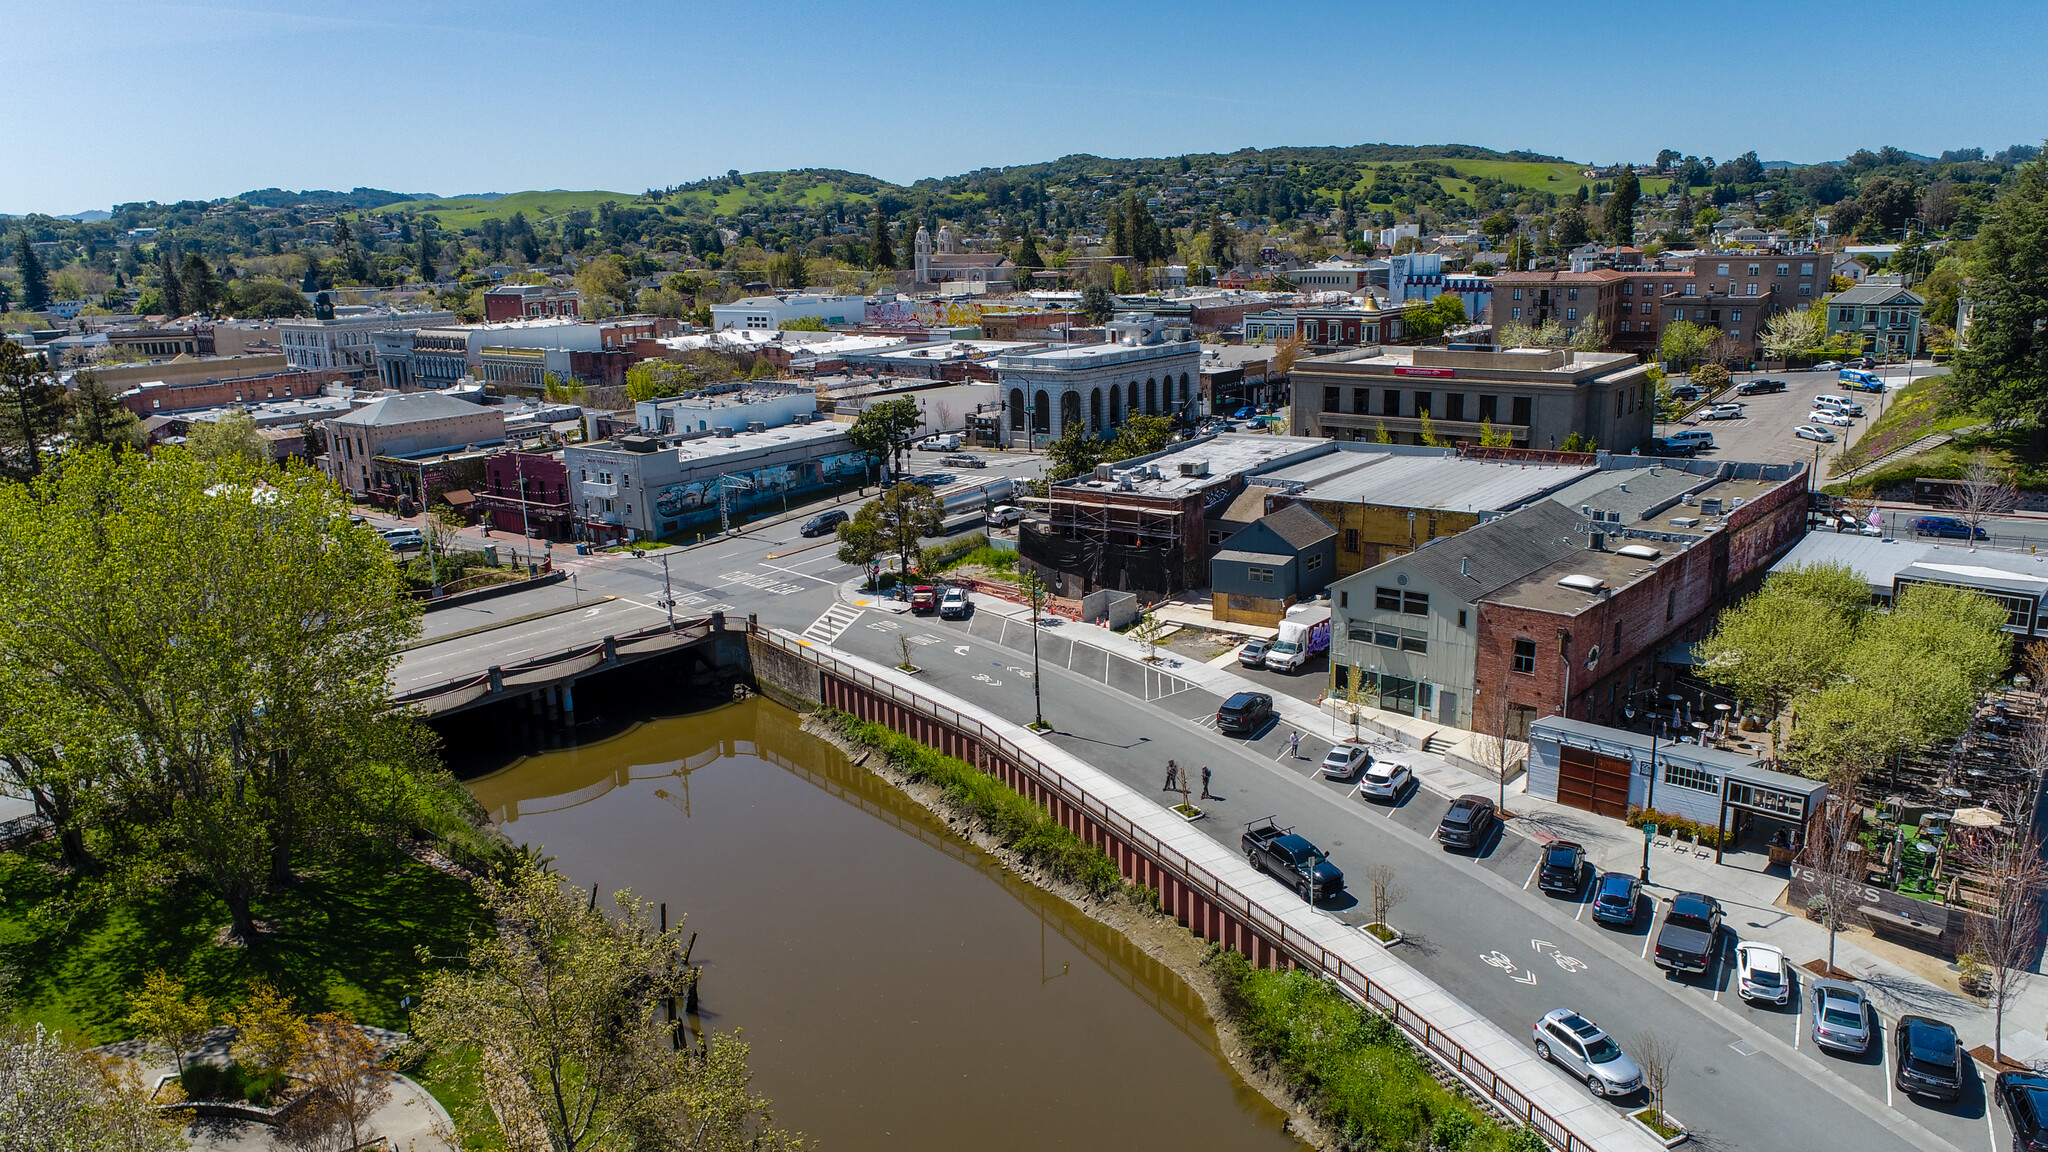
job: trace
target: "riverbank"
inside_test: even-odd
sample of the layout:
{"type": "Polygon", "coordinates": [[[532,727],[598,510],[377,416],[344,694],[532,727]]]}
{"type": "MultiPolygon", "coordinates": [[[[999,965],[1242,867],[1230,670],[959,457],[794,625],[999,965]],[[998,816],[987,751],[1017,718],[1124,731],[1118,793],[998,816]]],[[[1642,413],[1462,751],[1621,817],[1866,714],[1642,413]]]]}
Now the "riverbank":
{"type": "Polygon", "coordinates": [[[953,797],[941,784],[914,777],[882,750],[853,738],[829,717],[814,713],[803,716],[802,730],[839,748],[853,763],[916,802],[990,857],[999,860],[1012,874],[1063,901],[1083,915],[1115,931],[1182,980],[1200,998],[1217,1033],[1223,1056],[1242,1080],[1287,1116],[1287,1132],[1319,1148],[1342,1148],[1348,1143],[1308,1111],[1305,1093],[1270,1066],[1258,1062],[1226,1010],[1223,985],[1208,960],[1213,948],[1158,908],[1155,900],[1129,888],[1098,896],[1082,884],[1063,879],[981,823],[973,807],[953,797]]]}

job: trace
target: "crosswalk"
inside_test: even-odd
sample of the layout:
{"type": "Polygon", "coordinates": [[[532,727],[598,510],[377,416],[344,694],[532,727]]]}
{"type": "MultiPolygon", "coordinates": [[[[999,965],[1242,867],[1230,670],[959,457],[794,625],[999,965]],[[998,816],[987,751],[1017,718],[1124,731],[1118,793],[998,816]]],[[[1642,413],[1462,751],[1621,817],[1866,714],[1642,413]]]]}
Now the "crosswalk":
{"type": "Polygon", "coordinates": [[[834,603],[801,633],[806,638],[825,645],[834,644],[842,634],[858,620],[862,614],[861,610],[842,603],[834,603]]]}

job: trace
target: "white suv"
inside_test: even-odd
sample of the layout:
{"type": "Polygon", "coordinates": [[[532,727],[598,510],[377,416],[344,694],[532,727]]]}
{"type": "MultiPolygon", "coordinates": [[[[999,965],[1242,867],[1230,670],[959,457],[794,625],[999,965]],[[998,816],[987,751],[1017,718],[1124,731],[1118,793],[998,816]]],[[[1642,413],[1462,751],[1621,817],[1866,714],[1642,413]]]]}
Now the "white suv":
{"type": "Polygon", "coordinates": [[[1864,409],[1862,405],[1845,397],[1836,395],[1822,395],[1814,398],[1811,406],[1817,410],[1833,411],[1852,417],[1860,417],[1864,415],[1864,409]]]}

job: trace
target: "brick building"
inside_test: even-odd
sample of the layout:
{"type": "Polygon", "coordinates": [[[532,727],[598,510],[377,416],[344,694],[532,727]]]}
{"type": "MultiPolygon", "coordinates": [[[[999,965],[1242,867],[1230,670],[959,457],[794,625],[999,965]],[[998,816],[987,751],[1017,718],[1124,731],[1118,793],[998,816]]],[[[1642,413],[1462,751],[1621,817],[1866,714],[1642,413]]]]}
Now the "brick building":
{"type": "Polygon", "coordinates": [[[1613,269],[1599,268],[1582,271],[1549,270],[1499,273],[1492,278],[1494,328],[1517,324],[1540,327],[1547,321],[1557,321],[1569,335],[1597,319],[1606,334],[1617,333],[1624,274],[1613,269]]]}
{"type": "Polygon", "coordinates": [[[520,535],[530,530],[534,538],[561,541],[574,539],[574,514],[567,469],[559,454],[509,450],[493,454],[485,463],[484,485],[473,494],[478,508],[490,517],[491,528],[520,535]]]}
{"type": "Polygon", "coordinates": [[[173,383],[154,381],[142,383],[119,394],[120,403],[139,416],[163,415],[204,410],[231,405],[320,396],[329,382],[346,383],[346,374],[318,371],[281,373],[251,378],[173,383]]]}
{"type": "Polygon", "coordinates": [[[484,293],[484,319],[486,323],[528,319],[561,317],[580,318],[580,290],[549,285],[510,285],[495,287],[484,293]]]}

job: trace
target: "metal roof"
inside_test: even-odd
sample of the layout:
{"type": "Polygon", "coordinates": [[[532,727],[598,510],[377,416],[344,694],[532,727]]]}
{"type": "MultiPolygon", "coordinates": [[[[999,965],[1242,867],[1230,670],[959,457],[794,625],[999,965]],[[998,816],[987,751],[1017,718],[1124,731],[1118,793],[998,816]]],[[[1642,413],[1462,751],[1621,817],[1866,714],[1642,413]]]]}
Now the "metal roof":
{"type": "Polygon", "coordinates": [[[1301,499],[1445,510],[1484,512],[1509,510],[1597,471],[1594,465],[1530,464],[1460,458],[1449,449],[1421,453],[1374,451],[1372,446],[1343,446],[1332,455],[1259,474],[1254,482],[1274,480],[1306,484],[1295,496],[1301,499]]]}
{"type": "Polygon", "coordinates": [[[1809,532],[1771,571],[1828,563],[1845,565],[1862,577],[1874,592],[1889,595],[1899,577],[1971,587],[2019,591],[2037,595],[2048,593],[2048,556],[2005,552],[1933,543],[1914,538],[1884,539],[1844,533],[1809,532]]]}

